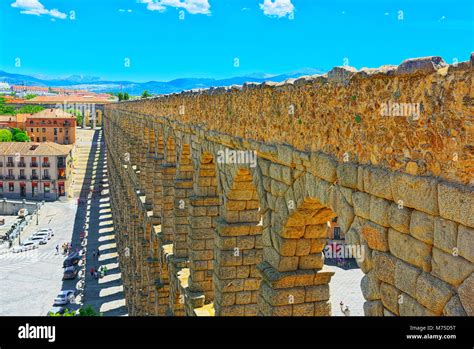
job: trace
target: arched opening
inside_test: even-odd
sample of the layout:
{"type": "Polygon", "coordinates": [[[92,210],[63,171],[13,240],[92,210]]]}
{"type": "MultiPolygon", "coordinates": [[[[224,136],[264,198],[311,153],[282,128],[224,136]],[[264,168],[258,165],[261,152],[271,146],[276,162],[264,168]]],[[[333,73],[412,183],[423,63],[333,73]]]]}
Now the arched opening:
{"type": "MultiPolygon", "coordinates": [[[[333,241],[334,229],[337,225],[337,216],[335,212],[312,197],[305,197],[298,206],[288,205],[288,217],[281,225],[274,224],[278,228],[264,232],[269,235],[263,239],[269,241],[264,248],[265,261],[260,267],[264,280],[261,287],[259,299],[259,311],[261,315],[274,316],[332,316],[332,310],[340,312],[335,306],[339,307],[340,295],[347,295],[348,289],[338,281],[333,282],[335,273],[342,273],[344,269],[339,269],[325,264],[328,242],[333,241]]],[[[358,280],[354,280],[360,293],[360,276],[358,280]]],[[[272,221],[277,222],[277,218],[273,216],[272,221]]],[[[362,308],[363,298],[359,304],[362,308]]],[[[271,215],[278,215],[275,211],[271,215]]],[[[352,283],[350,289],[355,288],[352,283]]]]}
{"type": "Polygon", "coordinates": [[[234,179],[225,194],[221,217],[218,221],[216,232],[214,268],[214,307],[216,316],[257,316],[257,301],[261,278],[256,267],[261,261],[263,256],[261,237],[262,229],[262,217],[256,188],[253,182],[252,173],[247,169],[241,168],[236,170],[234,179]]]}

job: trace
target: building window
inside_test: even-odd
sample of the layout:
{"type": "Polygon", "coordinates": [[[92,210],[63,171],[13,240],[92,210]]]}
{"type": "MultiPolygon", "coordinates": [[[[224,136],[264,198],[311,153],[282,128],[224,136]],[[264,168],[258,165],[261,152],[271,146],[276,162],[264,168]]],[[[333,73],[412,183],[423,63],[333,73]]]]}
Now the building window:
{"type": "Polygon", "coordinates": [[[59,128],[59,132],[62,133],[63,129],[61,128],[59,128]]]}
{"type": "Polygon", "coordinates": [[[3,193],[3,182],[1,182],[0,185],[0,192],[3,193]]]}
{"type": "Polygon", "coordinates": [[[38,127],[37,130],[38,134],[40,131],[40,129],[38,127]]]}
{"type": "Polygon", "coordinates": [[[46,137],[43,137],[43,142],[46,142],[46,137]]]}
{"type": "Polygon", "coordinates": [[[31,130],[32,134],[34,131],[34,129],[32,127],[31,130]]]}
{"type": "Polygon", "coordinates": [[[58,142],[58,138],[56,135],[54,138],[54,142],[58,142]]]}
{"type": "Polygon", "coordinates": [[[54,128],[54,135],[57,135],[58,133],[58,129],[56,128],[54,128]]]}
{"type": "Polygon", "coordinates": [[[40,142],[40,137],[37,137],[37,142],[40,142]]]}
{"type": "Polygon", "coordinates": [[[44,186],[44,191],[45,193],[49,193],[50,191],[50,185],[49,183],[45,183],[44,186]]]}
{"type": "Polygon", "coordinates": [[[334,227],[333,234],[334,232],[334,240],[340,240],[341,238],[341,231],[340,227],[334,227]]]}
{"type": "Polygon", "coordinates": [[[15,190],[14,187],[14,183],[13,182],[9,182],[9,191],[12,192],[15,190]]]}

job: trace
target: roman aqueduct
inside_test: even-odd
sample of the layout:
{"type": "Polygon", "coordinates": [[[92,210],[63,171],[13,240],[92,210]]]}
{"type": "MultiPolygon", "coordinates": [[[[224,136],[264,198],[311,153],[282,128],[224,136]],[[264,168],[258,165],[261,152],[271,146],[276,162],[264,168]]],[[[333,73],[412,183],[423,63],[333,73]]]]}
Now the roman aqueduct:
{"type": "Polygon", "coordinates": [[[360,285],[365,299],[365,315],[474,315],[474,92],[471,85],[474,69],[474,54],[469,61],[448,65],[439,57],[406,60],[399,65],[357,70],[350,67],[336,67],[325,75],[304,77],[279,83],[253,84],[184,92],[144,100],[124,102],[105,106],[105,133],[113,215],[127,304],[130,315],[219,316],[269,316],[330,315],[330,281],[333,273],[325,270],[323,250],[326,242],[327,221],[336,216],[349,245],[361,247],[365,253],[358,263],[365,275],[360,285]]]}

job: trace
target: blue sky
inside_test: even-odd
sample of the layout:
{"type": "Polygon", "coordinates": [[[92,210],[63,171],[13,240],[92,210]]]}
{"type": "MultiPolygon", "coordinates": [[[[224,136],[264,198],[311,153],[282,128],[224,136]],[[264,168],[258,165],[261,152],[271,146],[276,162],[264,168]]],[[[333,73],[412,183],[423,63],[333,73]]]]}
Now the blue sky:
{"type": "Polygon", "coordinates": [[[445,1],[409,0],[204,0],[0,0],[0,69],[19,74],[40,74],[53,77],[79,74],[99,76],[104,79],[141,81],[156,80],[169,80],[181,77],[210,77],[219,78],[258,73],[279,74],[309,67],[325,70],[346,63],[357,68],[399,63],[406,58],[440,54],[448,63],[467,60],[474,47],[474,12],[472,0],[445,1]],[[236,57],[239,65],[235,67],[236,57]]]}

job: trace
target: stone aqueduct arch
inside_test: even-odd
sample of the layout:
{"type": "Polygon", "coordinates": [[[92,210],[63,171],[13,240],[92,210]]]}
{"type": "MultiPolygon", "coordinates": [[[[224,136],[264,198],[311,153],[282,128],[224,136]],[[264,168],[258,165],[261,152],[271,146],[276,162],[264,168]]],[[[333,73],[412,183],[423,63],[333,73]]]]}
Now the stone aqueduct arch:
{"type": "Polygon", "coordinates": [[[419,176],[392,170],[387,167],[340,160],[324,151],[302,151],[288,145],[275,145],[247,141],[196,125],[161,116],[129,111],[122,106],[108,107],[105,114],[105,134],[108,155],[107,162],[111,185],[111,200],[127,304],[131,315],[304,316],[331,315],[329,284],[333,273],[325,270],[323,250],[326,240],[326,222],[336,216],[349,244],[362,248],[365,257],[357,262],[365,275],[361,284],[365,302],[365,315],[474,315],[474,242],[474,192],[469,184],[456,183],[434,176],[419,176]],[[255,151],[258,156],[257,165],[218,162],[219,152],[226,149],[255,151]]]}

